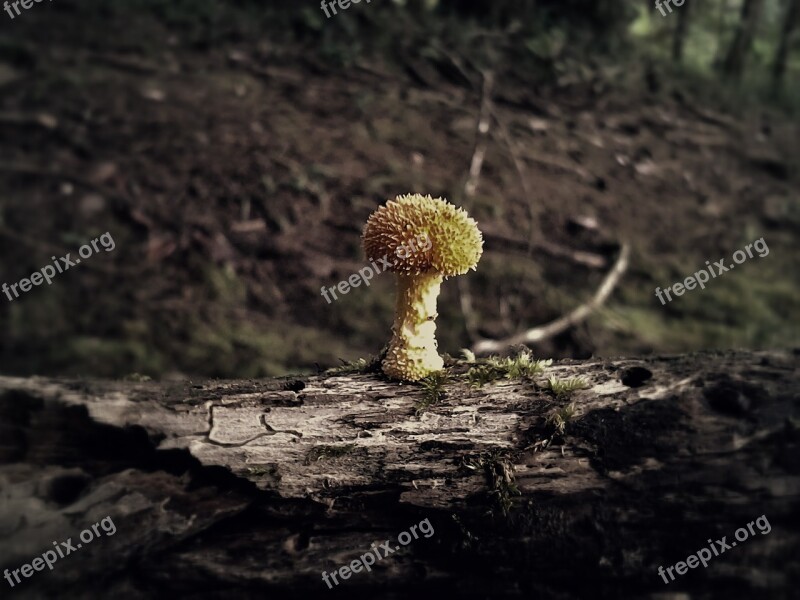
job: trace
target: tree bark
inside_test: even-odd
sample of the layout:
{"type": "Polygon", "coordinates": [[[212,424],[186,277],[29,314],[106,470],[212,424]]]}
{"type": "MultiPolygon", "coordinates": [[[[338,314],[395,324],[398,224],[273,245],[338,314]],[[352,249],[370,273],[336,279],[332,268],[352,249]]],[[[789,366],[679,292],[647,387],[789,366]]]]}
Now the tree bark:
{"type": "Polygon", "coordinates": [[[731,80],[740,81],[743,72],[746,58],[751,48],[755,33],[763,8],[764,0],[744,0],[741,16],[741,19],[722,66],[723,76],[731,80]]]}
{"type": "Polygon", "coordinates": [[[798,413],[798,352],[729,352],[658,358],[559,362],[534,379],[504,379],[476,388],[467,384],[463,362],[451,367],[444,398],[422,411],[423,387],[391,383],[374,374],[308,376],[268,380],[137,383],[0,377],[0,569],[16,570],[69,537],[74,545],[91,525],[109,516],[117,528],[113,536],[102,535],[6,591],[11,597],[110,598],[312,598],[344,595],[349,598],[668,598],[791,598],[800,582],[800,421],[798,413]],[[433,531],[377,561],[370,572],[354,572],[331,591],[322,578],[386,541],[398,548],[398,536],[427,519],[433,531]],[[702,565],[666,584],[658,573],[726,536],[728,545],[742,529],[748,538],[702,565]],[[587,388],[556,397],[544,382],[548,376],[584,378],[587,388]],[[771,529],[765,534],[755,522],[763,515],[771,529]]]}
{"type": "Polygon", "coordinates": [[[773,88],[776,92],[782,87],[787,65],[787,61],[791,45],[792,37],[800,20],[800,0],[787,0],[787,6],[780,37],[773,62],[772,67],[772,80],[773,88]]]}

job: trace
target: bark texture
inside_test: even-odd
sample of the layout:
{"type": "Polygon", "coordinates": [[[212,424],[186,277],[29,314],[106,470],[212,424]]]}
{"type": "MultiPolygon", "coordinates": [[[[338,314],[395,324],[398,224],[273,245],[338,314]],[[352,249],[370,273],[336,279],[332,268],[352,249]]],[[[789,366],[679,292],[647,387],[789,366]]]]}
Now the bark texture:
{"type": "Polygon", "coordinates": [[[12,588],[3,579],[4,597],[61,598],[237,597],[460,598],[793,598],[800,582],[800,447],[797,352],[740,352],[643,359],[559,362],[538,378],[501,380],[474,389],[465,380],[466,364],[453,366],[441,401],[419,412],[423,387],[390,383],[373,374],[326,375],[271,380],[146,383],[0,378],[0,569],[16,569],[63,541],[110,515],[117,529],[113,536],[101,536],[12,588]],[[657,573],[725,536],[733,542],[735,532],[765,514],[772,531],[759,533],[666,585],[657,573]],[[398,535],[427,518],[434,530],[377,562],[370,572],[355,573],[329,591],[320,574],[337,570],[386,540],[398,548],[398,535]],[[558,398],[543,384],[551,374],[560,379],[581,376],[589,387],[558,398]]]}

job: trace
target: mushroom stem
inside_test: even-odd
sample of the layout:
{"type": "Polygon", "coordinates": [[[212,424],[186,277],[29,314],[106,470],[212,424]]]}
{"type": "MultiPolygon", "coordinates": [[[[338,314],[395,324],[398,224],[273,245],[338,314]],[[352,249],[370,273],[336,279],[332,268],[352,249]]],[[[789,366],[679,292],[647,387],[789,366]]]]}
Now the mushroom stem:
{"type": "Polygon", "coordinates": [[[395,317],[392,329],[393,333],[387,355],[388,360],[384,362],[383,371],[388,376],[395,379],[415,381],[442,369],[444,365],[442,358],[438,354],[435,336],[437,311],[437,300],[443,278],[442,274],[434,271],[418,274],[397,274],[397,293],[395,317]]]}

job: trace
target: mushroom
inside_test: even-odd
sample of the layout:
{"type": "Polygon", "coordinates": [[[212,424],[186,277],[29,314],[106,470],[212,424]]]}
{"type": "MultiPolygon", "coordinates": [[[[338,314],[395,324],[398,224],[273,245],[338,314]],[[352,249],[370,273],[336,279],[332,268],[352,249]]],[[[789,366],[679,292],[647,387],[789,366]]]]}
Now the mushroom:
{"type": "Polygon", "coordinates": [[[396,258],[388,269],[396,273],[397,295],[392,338],[382,365],[383,372],[393,380],[417,381],[443,368],[444,364],[437,351],[437,342],[435,338],[437,301],[443,279],[474,270],[482,254],[483,239],[476,222],[462,209],[458,208],[441,198],[414,194],[400,196],[377,209],[368,219],[363,234],[364,251],[371,261],[393,254],[396,258]],[[430,241],[423,246],[413,241],[425,238],[430,241]]]}

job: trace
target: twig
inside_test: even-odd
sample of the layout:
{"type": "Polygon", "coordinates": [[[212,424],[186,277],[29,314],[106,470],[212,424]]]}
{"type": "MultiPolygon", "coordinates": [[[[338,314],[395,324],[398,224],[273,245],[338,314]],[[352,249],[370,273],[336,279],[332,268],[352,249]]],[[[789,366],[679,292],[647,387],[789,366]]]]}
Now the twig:
{"type": "Polygon", "coordinates": [[[477,189],[487,147],[487,139],[490,127],[491,109],[491,94],[494,79],[492,72],[485,72],[483,75],[483,82],[480,109],[478,119],[475,146],[470,166],[468,177],[464,187],[465,196],[471,200],[477,189]]]}
{"type": "Polygon", "coordinates": [[[530,257],[532,249],[535,254],[545,254],[557,258],[568,260],[576,264],[593,269],[603,269],[607,267],[609,262],[603,255],[591,252],[577,250],[546,240],[537,239],[532,243],[495,233],[483,233],[487,248],[497,251],[514,252],[530,257]]]}
{"type": "Polygon", "coordinates": [[[628,267],[630,255],[630,247],[626,242],[622,247],[618,258],[614,266],[609,272],[591,300],[575,309],[569,313],[547,324],[501,340],[481,340],[473,346],[473,352],[477,355],[483,355],[499,351],[509,346],[524,344],[536,343],[554,336],[583,321],[605,302],[616,286],[628,267]]]}
{"type": "MultiPolygon", "coordinates": [[[[477,190],[487,147],[487,140],[490,127],[492,109],[491,104],[491,97],[494,81],[494,77],[491,71],[482,72],[483,80],[479,113],[477,123],[475,145],[467,178],[464,184],[464,195],[468,208],[477,190]]],[[[464,318],[466,332],[472,343],[479,338],[478,329],[478,321],[474,312],[471,293],[468,281],[463,277],[458,279],[460,307],[464,318]]]]}
{"type": "MultiPolygon", "coordinates": [[[[509,132],[496,110],[493,114],[502,138],[505,142],[520,180],[524,195],[524,202],[527,209],[529,219],[528,238],[526,254],[527,258],[532,258],[533,254],[534,243],[537,233],[541,231],[540,226],[539,213],[535,206],[534,197],[528,182],[527,173],[524,164],[515,148],[514,142],[509,132]]],[[[515,296],[521,297],[522,282],[517,280],[515,296]]],[[[522,325],[521,320],[517,325],[517,329],[522,325]]]]}
{"type": "MultiPolygon", "coordinates": [[[[493,78],[488,78],[489,73],[482,71],[483,83],[481,104],[475,148],[471,163],[470,174],[466,181],[464,191],[466,199],[470,199],[476,190],[486,150],[485,137],[489,132],[491,119],[484,117],[487,110],[493,116],[501,135],[507,146],[522,186],[530,218],[528,239],[526,255],[531,258],[535,247],[556,256],[562,256],[591,267],[597,268],[605,264],[605,259],[597,255],[579,251],[574,251],[543,239],[536,234],[540,232],[538,214],[533,201],[533,192],[527,178],[524,162],[515,148],[513,140],[504,123],[492,105],[490,95],[493,78]]],[[[467,333],[473,343],[478,338],[477,323],[472,308],[472,300],[467,279],[462,277],[458,280],[461,311],[464,316],[467,333]]],[[[436,44],[438,50],[449,59],[468,81],[472,81],[467,68],[457,55],[436,44]]],[[[503,344],[488,339],[477,342],[474,347],[479,347],[483,344],[503,344]]],[[[627,268],[627,247],[623,247],[625,262],[623,269],[627,268]]],[[[562,325],[558,321],[549,325],[562,325]]],[[[619,266],[619,261],[610,274],[619,266]]],[[[579,172],[584,177],[586,172],[579,172]]],[[[571,322],[563,327],[568,328],[571,322]]],[[[559,163],[560,168],[566,168],[559,163]]]]}
{"type": "Polygon", "coordinates": [[[529,244],[528,251],[531,252],[534,238],[539,230],[539,217],[533,200],[534,196],[527,177],[524,163],[515,148],[513,139],[497,111],[493,110],[494,119],[498,126],[498,130],[510,153],[515,169],[517,172],[525,197],[525,202],[528,209],[529,217],[529,230],[528,234],[529,244]]]}

